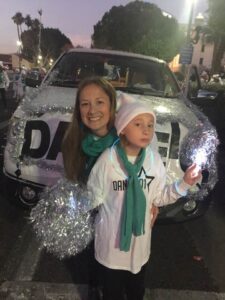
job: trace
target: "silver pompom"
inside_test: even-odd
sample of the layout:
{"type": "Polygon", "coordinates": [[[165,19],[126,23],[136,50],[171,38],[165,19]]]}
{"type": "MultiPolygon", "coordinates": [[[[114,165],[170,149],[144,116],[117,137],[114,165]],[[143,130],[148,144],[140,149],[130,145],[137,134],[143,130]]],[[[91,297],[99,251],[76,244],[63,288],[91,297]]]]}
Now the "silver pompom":
{"type": "Polygon", "coordinates": [[[40,200],[31,212],[30,218],[38,239],[42,247],[46,248],[47,251],[54,254],[61,259],[75,255],[80,252],[89,244],[93,237],[93,225],[91,205],[86,190],[78,184],[73,183],[65,179],[60,179],[57,184],[50,188],[46,188],[41,195],[40,200]]]}
{"type": "Polygon", "coordinates": [[[202,170],[203,178],[201,183],[199,187],[199,191],[195,192],[189,192],[188,197],[197,200],[202,200],[206,197],[210,190],[212,190],[218,180],[217,171],[216,159],[218,142],[216,130],[208,123],[206,122],[194,127],[184,139],[181,146],[180,153],[180,162],[184,169],[194,163],[202,170]]]}

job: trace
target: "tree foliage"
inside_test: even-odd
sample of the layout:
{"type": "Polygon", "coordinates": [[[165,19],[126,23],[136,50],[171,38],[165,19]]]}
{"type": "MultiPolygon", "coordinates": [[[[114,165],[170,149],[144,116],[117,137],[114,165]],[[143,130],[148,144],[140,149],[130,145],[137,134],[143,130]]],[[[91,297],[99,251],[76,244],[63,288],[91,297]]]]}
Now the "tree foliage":
{"type": "Polygon", "coordinates": [[[212,71],[213,73],[218,72],[220,71],[221,65],[221,60],[224,54],[225,50],[225,19],[224,15],[225,7],[225,1],[223,0],[208,0],[208,25],[210,29],[211,29],[213,33],[214,43],[215,45],[213,58],[212,71]]]}
{"type": "MultiPolygon", "coordinates": [[[[65,36],[59,29],[51,28],[43,28],[41,31],[41,42],[40,46],[42,55],[45,61],[44,62],[44,66],[51,57],[53,60],[57,59],[65,45],[68,44],[72,45],[70,39],[65,36]]],[[[23,32],[21,36],[23,47],[22,54],[23,52],[24,57],[33,61],[37,60],[38,50],[39,29],[34,28],[23,32]]]]}
{"type": "MultiPolygon", "coordinates": [[[[21,42],[22,40],[22,55],[27,59],[36,63],[39,50],[39,35],[41,30],[40,48],[42,56],[44,60],[43,61],[43,65],[46,65],[51,57],[53,60],[57,59],[60,54],[66,46],[72,47],[72,44],[69,38],[64,35],[59,29],[51,28],[44,28],[39,19],[32,19],[29,14],[24,17],[21,12],[17,12],[12,18],[14,22],[17,26],[18,37],[21,42]],[[27,30],[23,31],[22,28],[22,24],[24,24],[27,26],[27,30]]],[[[42,11],[41,10],[37,12],[41,15],[42,11]]]]}
{"type": "Polygon", "coordinates": [[[94,27],[94,32],[92,36],[92,47],[128,51],[155,56],[170,61],[177,53],[182,41],[182,34],[179,30],[178,22],[174,18],[170,18],[163,15],[161,9],[154,4],[141,1],[129,2],[126,6],[113,6],[110,11],[105,13],[103,17],[94,27]]]}

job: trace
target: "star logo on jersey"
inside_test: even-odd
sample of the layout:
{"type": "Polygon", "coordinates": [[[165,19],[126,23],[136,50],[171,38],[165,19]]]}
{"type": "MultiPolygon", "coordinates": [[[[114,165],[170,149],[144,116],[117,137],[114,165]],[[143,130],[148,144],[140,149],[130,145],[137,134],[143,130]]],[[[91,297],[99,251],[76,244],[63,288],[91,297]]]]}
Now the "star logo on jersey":
{"type": "Polygon", "coordinates": [[[147,186],[148,192],[149,192],[150,185],[152,181],[153,181],[155,177],[151,176],[148,176],[146,173],[145,169],[142,167],[144,166],[142,166],[140,171],[138,175],[138,176],[140,183],[141,184],[143,189],[146,189],[147,186]]]}

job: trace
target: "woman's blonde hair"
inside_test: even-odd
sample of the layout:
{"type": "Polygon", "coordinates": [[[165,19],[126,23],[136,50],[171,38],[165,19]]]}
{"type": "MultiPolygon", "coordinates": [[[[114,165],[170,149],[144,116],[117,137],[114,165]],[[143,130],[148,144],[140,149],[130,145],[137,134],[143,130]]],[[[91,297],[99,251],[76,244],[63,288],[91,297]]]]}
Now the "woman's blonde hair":
{"type": "Polygon", "coordinates": [[[114,122],[116,106],[116,93],[113,87],[108,81],[101,77],[90,77],[85,79],[81,82],[77,91],[76,100],[71,122],[68,127],[65,133],[62,144],[62,150],[64,166],[65,174],[68,179],[74,181],[82,179],[82,173],[84,172],[85,164],[85,156],[81,149],[82,141],[87,133],[91,130],[85,126],[82,122],[80,111],[80,95],[84,88],[90,85],[95,85],[99,87],[106,93],[110,100],[110,116],[109,121],[107,126],[109,131],[114,125],[114,122]]]}

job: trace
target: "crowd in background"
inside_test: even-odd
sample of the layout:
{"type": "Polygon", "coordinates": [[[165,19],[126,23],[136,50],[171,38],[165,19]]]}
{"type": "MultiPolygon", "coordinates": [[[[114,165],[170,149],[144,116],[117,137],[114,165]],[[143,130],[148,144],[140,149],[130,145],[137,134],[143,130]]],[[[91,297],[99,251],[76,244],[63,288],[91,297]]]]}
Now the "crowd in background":
{"type": "Polygon", "coordinates": [[[9,67],[4,65],[0,60],[0,68],[3,75],[4,73],[4,83],[1,84],[0,88],[4,89],[2,94],[1,92],[1,99],[4,105],[5,110],[7,106],[7,98],[12,98],[16,100],[17,102],[22,99],[25,93],[26,87],[26,79],[29,78],[35,79],[40,83],[44,77],[46,73],[46,70],[39,68],[26,69],[23,65],[21,68],[10,69],[9,67]]]}

